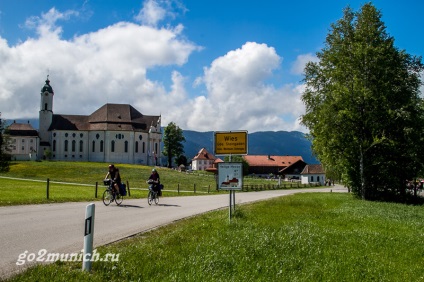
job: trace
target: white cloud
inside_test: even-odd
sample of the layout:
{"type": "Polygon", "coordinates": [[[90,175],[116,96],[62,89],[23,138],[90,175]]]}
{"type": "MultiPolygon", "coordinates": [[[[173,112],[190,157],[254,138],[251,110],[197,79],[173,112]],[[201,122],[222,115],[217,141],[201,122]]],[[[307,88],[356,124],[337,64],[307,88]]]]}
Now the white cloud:
{"type": "Polygon", "coordinates": [[[298,75],[300,75],[304,73],[304,71],[305,67],[308,62],[317,62],[320,60],[316,57],[317,56],[310,53],[306,54],[304,54],[297,56],[296,60],[293,64],[291,70],[292,73],[298,75]]]}
{"type": "Polygon", "coordinates": [[[305,110],[300,100],[301,91],[299,87],[288,85],[281,88],[277,88],[265,82],[280,65],[281,59],[276,53],[275,49],[266,45],[253,42],[248,42],[239,49],[229,52],[213,61],[210,67],[204,69],[204,76],[196,79],[196,84],[205,83],[207,91],[207,96],[201,96],[191,101],[190,106],[192,113],[187,120],[186,126],[192,129],[201,131],[214,130],[247,130],[251,132],[269,130],[305,130],[299,126],[297,119],[305,110]]]}
{"type": "MultiPolygon", "coordinates": [[[[184,65],[191,53],[200,49],[193,43],[181,37],[183,25],[167,28],[155,28],[127,22],[120,22],[102,29],[66,40],[61,38],[61,27],[55,25],[58,19],[67,19],[65,15],[52,8],[48,13],[27,22],[32,24],[38,35],[36,38],[30,38],[12,47],[8,45],[6,39],[0,38],[1,75],[0,80],[0,104],[8,106],[1,109],[4,119],[34,118],[38,116],[40,91],[45,77],[49,73],[52,86],[55,92],[54,112],[65,114],[89,114],[105,103],[125,103],[144,106],[139,109],[146,114],[156,114],[159,109],[147,98],[155,97],[151,100],[162,100],[159,96],[167,94],[162,83],[148,80],[147,69],[162,66],[184,65]]],[[[178,75],[174,74],[174,86],[178,87],[178,75]]]]}
{"type": "Polygon", "coordinates": [[[172,69],[186,64],[193,52],[201,50],[199,46],[184,38],[182,25],[164,28],[122,22],[66,40],[61,38],[62,28],[56,24],[58,20],[65,20],[71,15],[77,15],[71,12],[62,13],[52,8],[48,13],[30,20],[38,34],[37,38],[30,38],[14,46],[9,46],[6,40],[0,37],[0,72],[0,101],[2,117],[8,120],[34,118],[38,118],[40,91],[48,72],[55,93],[53,109],[54,113],[88,115],[106,103],[121,103],[130,104],[146,115],[162,114],[162,124],[166,125],[173,120],[180,128],[202,131],[221,130],[247,130],[251,132],[267,130],[292,130],[307,131],[299,125],[298,118],[305,110],[300,98],[301,86],[293,85],[277,86],[267,82],[281,66],[282,59],[273,47],[249,41],[239,48],[215,59],[193,83],[183,73],[172,69]],[[165,65],[171,80],[171,85],[167,86],[161,81],[155,81],[148,77],[149,69],[157,69],[165,65]],[[192,97],[188,94],[186,83],[190,88],[192,84],[205,88],[202,93],[192,97]]]}

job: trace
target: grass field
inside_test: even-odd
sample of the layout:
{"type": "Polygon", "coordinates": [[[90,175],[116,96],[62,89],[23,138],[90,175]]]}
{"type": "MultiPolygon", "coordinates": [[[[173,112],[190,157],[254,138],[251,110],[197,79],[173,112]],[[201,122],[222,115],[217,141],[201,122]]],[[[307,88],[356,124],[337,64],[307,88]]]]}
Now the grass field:
{"type": "Polygon", "coordinates": [[[293,195],[238,207],[235,218],[229,224],[226,210],[216,211],[192,218],[113,244],[96,249],[99,254],[119,254],[119,261],[111,262],[93,262],[92,273],[85,273],[81,271],[82,262],[58,262],[48,265],[38,266],[15,278],[10,281],[424,281],[424,210],[422,206],[410,206],[398,204],[362,201],[355,199],[349,194],[327,193],[293,195]]]}
{"type": "MultiPolygon", "coordinates": [[[[90,201],[95,199],[97,181],[97,199],[100,199],[104,190],[103,179],[107,172],[108,164],[88,162],[61,162],[51,161],[35,162],[23,161],[21,162],[13,162],[10,167],[10,171],[6,173],[0,173],[0,184],[2,191],[2,197],[0,197],[0,206],[24,204],[33,204],[74,201],[90,201]],[[49,182],[49,199],[47,199],[47,178],[49,182]]],[[[216,182],[213,174],[202,171],[191,173],[186,173],[166,168],[157,168],[161,178],[161,182],[165,187],[164,196],[189,195],[195,195],[209,193],[219,193],[216,189],[216,182]]],[[[128,184],[130,192],[125,198],[139,198],[146,197],[148,186],[145,182],[150,175],[152,167],[146,166],[126,164],[118,164],[123,182],[128,184]]],[[[278,182],[261,179],[246,178],[243,183],[250,184],[275,184],[278,182]]]]}

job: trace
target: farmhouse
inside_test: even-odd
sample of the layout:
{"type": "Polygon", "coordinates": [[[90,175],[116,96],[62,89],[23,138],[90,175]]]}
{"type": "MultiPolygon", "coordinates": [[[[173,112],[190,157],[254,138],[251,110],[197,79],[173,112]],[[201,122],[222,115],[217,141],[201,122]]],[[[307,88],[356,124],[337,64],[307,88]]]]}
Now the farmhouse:
{"type": "Polygon", "coordinates": [[[249,164],[249,174],[264,175],[274,174],[275,175],[279,174],[280,171],[286,168],[299,161],[303,161],[303,158],[300,156],[282,156],[260,155],[246,155],[242,158],[249,164]]]}

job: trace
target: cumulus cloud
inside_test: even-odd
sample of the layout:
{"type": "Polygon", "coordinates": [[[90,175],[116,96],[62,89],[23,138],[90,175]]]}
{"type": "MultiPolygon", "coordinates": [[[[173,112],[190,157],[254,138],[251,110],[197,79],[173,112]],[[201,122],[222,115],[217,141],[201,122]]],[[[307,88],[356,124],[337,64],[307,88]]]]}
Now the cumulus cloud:
{"type": "Polygon", "coordinates": [[[298,55],[295,62],[294,62],[292,66],[291,71],[293,74],[300,75],[304,73],[304,71],[305,67],[308,62],[318,62],[319,60],[317,56],[310,53],[306,54],[298,55]]]}
{"type": "MultiPolygon", "coordinates": [[[[58,20],[64,20],[71,15],[78,15],[70,11],[62,13],[52,8],[47,14],[29,19],[26,23],[37,31],[37,37],[31,38],[14,46],[9,46],[4,38],[0,38],[0,58],[2,62],[0,66],[2,74],[0,78],[0,105],[8,105],[7,109],[2,109],[3,116],[8,119],[31,118],[37,117],[39,109],[39,92],[44,83],[43,80],[49,72],[52,86],[55,92],[54,112],[65,114],[89,114],[105,103],[123,103],[143,105],[141,109],[146,114],[155,114],[158,110],[154,107],[157,96],[167,94],[162,84],[148,79],[147,70],[154,67],[178,65],[182,65],[186,63],[191,53],[200,49],[197,45],[182,38],[183,27],[179,25],[167,28],[158,28],[127,22],[120,22],[102,29],[66,40],[61,38],[61,27],[56,25],[58,20]],[[155,99],[148,99],[155,95],[155,99]]],[[[177,87],[178,74],[174,80],[177,87]]]]}
{"type": "Polygon", "coordinates": [[[212,130],[246,130],[250,131],[281,130],[303,130],[296,119],[305,111],[300,99],[301,89],[296,86],[289,85],[279,88],[265,82],[280,65],[281,59],[273,48],[266,45],[253,42],[248,42],[240,48],[229,52],[225,55],[214,60],[210,66],[204,69],[204,75],[196,80],[196,84],[204,83],[207,90],[207,96],[201,96],[191,101],[190,106],[192,113],[187,120],[187,127],[201,131],[212,130]]]}
{"type": "MultiPolygon", "coordinates": [[[[187,40],[183,34],[184,28],[181,24],[173,26],[161,27],[155,26],[163,16],[159,13],[147,24],[120,22],[86,34],[76,35],[70,39],[62,38],[62,27],[57,23],[78,16],[78,12],[68,11],[63,13],[53,8],[46,13],[27,20],[26,25],[36,30],[36,36],[10,47],[6,40],[0,37],[0,72],[0,101],[2,117],[10,120],[17,119],[38,118],[40,92],[47,74],[50,74],[51,84],[55,92],[53,109],[55,113],[88,115],[106,103],[119,103],[130,104],[146,115],[162,115],[162,124],[165,126],[173,120],[180,128],[200,131],[223,130],[246,130],[250,132],[270,130],[293,130],[306,131],[299,123],[298,118],[305,110],[300,98],[302,85],[286,85],[278,86],[268,82],[281,66],[282,59],[271,46],[254,42],[247,42],[237,50],[232,50],[212,61],[209,66],[204,67],[203,74],[192,81],[176,68],[187,63],[192,53],[203,49],[197,45],[187,40]],[[170,87],[149,77],[149,70],[165,67],[170,77],[170,87]],[[194,96],[189,94],[192,84],[205,90],[194,96]]],[[[155,10],[157,1],[147,1],[143,9],[150,3],[155,10]]],[[[163,0],[160,7],[165,8],[163,0]]],[[[147,15],[147,10],[140,14],[147,15]]]]}

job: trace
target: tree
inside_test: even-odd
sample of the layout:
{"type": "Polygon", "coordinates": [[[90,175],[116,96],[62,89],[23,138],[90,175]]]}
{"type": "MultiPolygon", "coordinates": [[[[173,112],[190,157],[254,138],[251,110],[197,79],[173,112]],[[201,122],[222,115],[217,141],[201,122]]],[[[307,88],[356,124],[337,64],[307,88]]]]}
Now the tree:
{"type": "Polygon", "coordinates": [[[179,155],[175,160],[176,165],[179,167],[181,165],[187,166],[187,157],[184,155],[179,155]]]}
{"type": "Polygon", "coordinates": [[[183,135],[183,131],[173,122],[172,122],[168,124],[168,125],[164,130],[164,136],[163,140],[164,146],[163,154],[168,157],[168,167],[172,167],[172,160],[174,156],[179,156],[183,154],[184,152],[184,148],[182,142],[185,142],[185,138],[183,135]]]}
{"type": "Polygon", "coordinates": [[[5,120],[1,120],[1,112],[0,115],[0,172],[5,172],[9,171],[10,165],[10,160],[11,158],[7,151],[7,143],[8,143],[4,135],[5,131],[6,131],[5,126],[5,120]]]}
{"type": "MultiPolygon", "coordinates": [[[[241,162],[243,167],[243,175],[248,175],[249,173],[249,165],[247,161],[240,155],[232,155],[231,158],[231,162],[241,162]]],[[[226,162],[230,162],[230,156],[225,156],[224,161],[226,162]]]]}
{"type": "Polygon", "coordinates": [[[382,197],[398,197],[406,192],[405,180],[414,178],[423,168],[423,152],[424,144],[422,136],[424,131],[423,100],[419,97],[420,73],[424,68],[420,57],[412,56],[394,46],[394,39],[387,34],[385,25],[381,20],[381,13],[372,4],[368,3],[360,8],[359,12],[352,11],[349,7],[344,10],[343,18],[331,25],[331,29],[326,38],[325,46],[317,55],[319,62],[309,62],[305,68],[305,89],[302,95],[302,99],[306,107],[306,113],[301,118],[301,122],[309,128],[313,151],[326,168],[341,175],[347,185],[362,199],[378,199],[382,197]]]}

